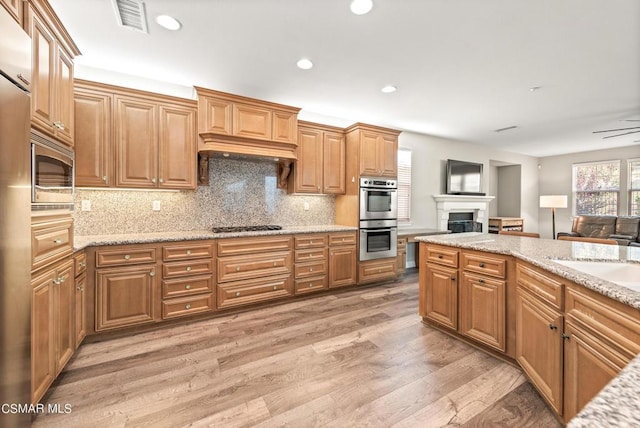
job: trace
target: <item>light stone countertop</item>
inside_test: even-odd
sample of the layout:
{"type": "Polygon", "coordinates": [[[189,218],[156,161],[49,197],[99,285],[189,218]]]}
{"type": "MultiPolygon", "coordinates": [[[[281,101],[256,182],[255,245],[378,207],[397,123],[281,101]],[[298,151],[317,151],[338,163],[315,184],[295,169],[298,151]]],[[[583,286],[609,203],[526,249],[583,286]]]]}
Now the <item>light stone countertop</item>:
{"type": "MultiPolygon", "coordinates": [[[[616,284],[575,270],[554,262],[553,260],[567,260],[605,262],[640,263],[640,247],[630,247],[530,238],[515,236],[475,233],[458,234],[417,237],[416,240],[432,243],[514,256],[547,270],[628,305],[636,309],[640,309],[640,292],[616,284]]],[[[569,422],[568,427],[573,428],[615,426],[620,427],[640,427],[640,354],[603,389],[584,409],[569,422]]]]}
{"type": "Polygon", "coordinates": [[[240,237],[262,236],[292,234],[337,232],[348,231],[358,231],[357,227],[334,225],[316,225],[312,226],[285,226],[280,230],[257,231],[245,232],[223,233],[215,233],[209,230],[178,231],[172,232],[140,233],[74,236],[74,251],[78,251],[90,246],[109,245],[139,244],[146,243],[167,242],[214,239],[240,237]]]}

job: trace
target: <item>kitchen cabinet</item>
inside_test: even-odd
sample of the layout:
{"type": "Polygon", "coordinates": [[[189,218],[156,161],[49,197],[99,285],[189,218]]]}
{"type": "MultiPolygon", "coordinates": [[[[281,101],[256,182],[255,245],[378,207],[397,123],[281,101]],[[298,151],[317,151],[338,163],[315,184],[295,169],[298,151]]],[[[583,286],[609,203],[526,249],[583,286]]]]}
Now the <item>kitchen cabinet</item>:
{"type": "Polygon", "coordinates": [[[95,282],[96,304],[96,320],[95,331],[101,331],[155,322],[158,317],[157,303],[159,299],[157,295],[158,285],[156,247],[150,246],[122,246],[100,249],[96,251],[96,277],[95,282]]]}
{"type": "Polygon", "coordinates": [[[24,25],[27,32],[32,37],[32,49],[33,53],[31,95],[32,126],[63,144],[73,147],[74,141],[73,73],[74,75],[73,56],[80,54],[77,48],[64,29],[47,2],[36,1],[30,3],[26,10],[27,14],[24,25]]]}
{"type": "Polygon", "coordinates": [[[196,185],[196,111],[194,101],[86,81],[76,81],[75,111],[77,118],[78,143],[76,149],[76,167],[77,173],[76,186],[175,189],[194,189],[196,185]]]}
{"type": "Polygon", "coordinates": [[[304,234],[304,235],[294,235],[294,242],[295,254],[294,259],[295,263],[294,268],[294,287],[296,295],[309,293],[322,290],[326,290],[328,286],[327,276],[328,272],[328,236],[325,234],[304,234]]]}
{"type": "Polygon", "coordinates": [[[162,319],[167,319],[192,315],[211,311],[215,308],[213,288],[213,278],[215,250],[214,241],[194,241],[166,244],[162,246],[163,265],[162,296],[162,319]]]}
{"type": "Polygon", "coordinates": [[[344,134],[341,129],[311,123],[298,121],[298,158],[293,171],[290,175],[288,188],[289,192],[302,193],[345,194],[345,141],[344,134]]]}
{"type": "MultiPolygon", "coordinates": [[[[347,138],[347,146],[353,146],[349,153],[357,153],[357,158],[358,172],[360,176],[381,177],[397,178],[397,161],[398,139],[399,132],[394,130],[358,123],[346,129],[345,131],[347,138]]],[[[354,161],[350,159],[349,162],[354,161]]]]}
{"type": "Polygon", "coordinates": [[[74,262],[75,284],[75,306],[74,310],[75,316],[75,349],[77,349],[86,336],[87,332],[86,311],[86,289],[87,285],[86,270],[87,264],[85,251],[83,250],[74,254],[73,258],[74,262]]]}
{"type": "Polygon", "coordinates": [[[32,370],[32,403],[38,403],[55,378],[62,370],[71,357],[75,349],[75,288],[73,268],[73,262],[71,258],[67,259],[43,271],[32,279],[32,319],[31,336],[32,370]]]}
{"type": "Polygon", "coordinates": [[[297,146],[297,114],[301,109],[198,87],[196,87],[198,98],[198,132],[202,138],[198,148],[199,152],[218,152],[288,159],[295,159],[297,146]]]}
{"type": "Polygon", "coordinates": [[[329,288],[335,288],[357,284],[357,239],[356,232],[337,232],[329,234],[329,288]]]}
{"type": "Polygon", "coordinates": [[[420,290],[425,297],[420,299],[421,303],[420,309],[422,316],[454,330],[458,328],[458,270],[430,263],[427,263],[424,269],[420,268],[420,275],[425,277],[424,288],[420,290]]]}
{"type": "Polygon", "coordinates": [[[2,5],[16,21],[21,27],[23,23],[23,0],[0,0],[0,5],[2,5]]]}
{"type": "Polygon", "coordinates": [[[31,226],[31,251],[32,255],[31,266],[32,273],[58,261],[65,257],[72,255],[73,251],[72,247],[73,241],[73,220],[70,214],[56,214],[39,213],[32,215],[31,226]]]}
{"type": "Polygon", "coordinates": [[[399,237],[397,240],[397,275],[403,275],[406,271],[406,256],[407,238],[403,238],[399,237]]]}
{"type": "Polygon", "coordinates": [[[219,239],[217,243],[217,262],[216,273],[217,277],[216,298],[217,309],[240,306],[276,299],[293,295],[292,262],[293,237],[280,235],[259,237],[219,239]]]}
{"type": "Polygon", "coordinates": [[[562,295],[564,283],[558,278],[532,266],[517,264],[516,269],[516,277],[517,287],[515,325],[516,329],[516,360],[540,393],[558,415],[563,415],[562,377],[563,373],[563,342],[564,341],[562,303],[561,299],[549,299],[549,295],[562,295]]]}
{"type": "Polygon", "coordinates": [[[387,280],[396,278],[397,272],[397,259],[395,258],[389,258],[365,261],[360,261],[358,264],[358,284],[362,284],[387,280]]]}

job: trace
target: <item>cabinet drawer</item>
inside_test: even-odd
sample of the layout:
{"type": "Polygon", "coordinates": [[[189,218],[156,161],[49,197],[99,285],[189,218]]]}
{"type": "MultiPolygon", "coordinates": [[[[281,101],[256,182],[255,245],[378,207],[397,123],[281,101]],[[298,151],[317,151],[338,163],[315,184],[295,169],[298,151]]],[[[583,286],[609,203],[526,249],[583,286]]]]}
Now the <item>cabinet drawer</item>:
{"type": "Polygon", "coordinates": [[[429,245],[426,248],[426,260],[429,262],[435,263],[456,268],[458,267],[458,255],[459,251],[452,249],[438,247],[434,247],[429,245]]]}
{"type": "Polygon", "coordinates": [[[47,221],[42,223],[33,223],[31,229],[32,261],[31,269],[34,271],[57,261],[73,253],[72,246],[73,237],[72,232],[72,225],[73,221],[71,217],[67,218],[47,221]]]}
{"type": "Polygon", "coordinates": [[[213,295],[210,293],[205,295],[183,298],[166,300],[162,302],[162,318],[167,319],[191,315],[214,310],[213,295]]]}
{"type": "Polygon", "coordinates": [[[323,247],[327,246],[328,239],[327,235],[319,234],[314,234],[310,235],[297,235],[294,237],[295,243],[295,250],[302,249],[313,247],[323,247]]]}
{"type": "Polygon", "coordinates": [[[607,348],[619,354],[629,361],[640,352],[640,311],[631,307],[609,299],[578,285],[570,283],[565,287],[565,302],[567,319],[572,321],[583,330],[587,330],[605,344],[607,348]]]}
{"type": "Polygon", "coordinates": [[[295,278],[298,279],[314,276],[326,275],[327,271],[327,260],[322,260],[320,261],[298,264],[296,264],[294,269],[295,271],[295,278]]]}
{"type": "Polygon", "coordinates": [[[362,262],[359,265],[359,270],[358,283],[373,282],[388,279],[395,278],[397,271],[397,258],[385,259],[362,262]]]}
{"type": "Polygon", "coordinates": [[[217,249],[217,253],[218,257],[239,255],[246,254],[252,254],[276,251],[292,250],[292,236],[269,236],[267,237],[239,238],[225,239],[218,240],[217,249]]]}
{"type": "Polygon", "coordinates": [[[101,267],[123,265],[132,265],[146,263],[156,263],[156,247],[149,247],[147,248],[128,248],[100,249],[96,251],[96,267],[101,267]]]}
{"type": "Polygon", "coordinates": [[[328,289],[328,282],[326,276],[319,277],[315,277],[306,279],[295,280],[295,294],[297,295],[309,293],[317,291],[324,290],[328,289]]]}
{"type": "Polygon", "coordinates": [[[518,285],[526,289],[531,293],[548,303],[557,309],[562,310],[562,303],[563,283],[551,276],[547,273],[519,263],[516,266],[516,281],[518,285]]]}
{"type": "Polygon", "coordinates": [[[239,256],[218,258],[217,273],[217,278],[219,283],[271,275],[287,274],[291,273],[292,260],[292,255],[290,251],[284,252],[269,253],[261,255],[239,256]]]}
{"type": "Polygon", "coordinates": [[[162,282],[162,298],[169,298],[185,296],[204,293],[213,291],[213,279],[211,275],[203,276],[197,277],[166,280],[162,282]]]}
{"type": "Polygon", "coordinates": [[[506,275],[506,260],[500,258],[496,258],[464,252],[462,252],[462,266],[464,270],[478,273],[504,279],[506,275]]]}
{"type": "Polygon", "coordinates": [[[213,259],[202,259],[198,260],[191,260],[179,262],[163,263],[163,278],[170,278],[184,276],[205,274],[206,273],[213,273],[213,259]]]}
{"type": "Polygon", "coordinates": [[[398,250],[402,250],[406,249],[407,242],[407,238],[398,238],[397,241],[397,246],[398,250]]]}
{"type": "Polygon", "coordinates": [[[325,246],[325,248],[320,248],[297,250],[295,252],[295,263],[301,262],[305,262],[321,260],[326,260],[328,255],[328,250],[325,246]]]}
{"type": "Polygon", "coordinates": [[[212,258],[214,253],[214,246],[213,242],[202,243],[200,242],[189,242],[191,243],[166,245],[162,247],[162,253],[163,261],[173,261],[189,259],[204,258],[212,258]]]}
{"type": "Polygon", "coordinates": [[[246,305],[293,295],[292,294],[292,279],[290,274],[263,278],[258,278],[237,283],[225,284],[217,284],[217,307],[221,309],[224,308],[246,305]]]}
{"type": "Polygon", "coordinates": [[[352,245],[356,244],[356,232],[348,232],[346,233],[334,233],[329,235],[329,246],[352,245]]]}
{"type": "Polygon", "coordinates": [[[74,262],[75,276],[77,277],[79,276],[86,271],[86,255],[85,251],[83,251],[76,253],[73,258],[74,262]]]}

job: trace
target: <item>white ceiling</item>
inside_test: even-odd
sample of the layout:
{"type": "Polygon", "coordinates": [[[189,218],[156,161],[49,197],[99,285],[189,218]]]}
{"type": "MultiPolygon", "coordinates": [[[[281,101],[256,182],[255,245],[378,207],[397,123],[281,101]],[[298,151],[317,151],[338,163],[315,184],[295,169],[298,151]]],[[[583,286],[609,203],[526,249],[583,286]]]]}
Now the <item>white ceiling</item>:
{"type": "Polygon", "coordinates": [[[145,0],[149,35],[118,27],[111,0],[49,0],[82,52],[76,60],[76,76],[93,76],[97,68],[185,86],[195,85],[304,108],[300,117],[343,127],[357,121],[491,146],[536,157],[637,144],[640,157],[640,133],[605,140],[591,131],[640,125],[622,120],[640,119],[640,0],[375,0],[372,12],[361,17],[350,13],[348,0],[145,0]],[[184,25],[179,32],[169,32],[154,23],[157,14],[171,14],[184,25]],[[307,72],[294,65],[302,57],[310,58],[316,66],[307,72]],[[383,95],[379,89],[388,84],[397,85],[398,92],[383,95]],[[493,130],[515,125],[519,128],[498,134],[493,130]]]}

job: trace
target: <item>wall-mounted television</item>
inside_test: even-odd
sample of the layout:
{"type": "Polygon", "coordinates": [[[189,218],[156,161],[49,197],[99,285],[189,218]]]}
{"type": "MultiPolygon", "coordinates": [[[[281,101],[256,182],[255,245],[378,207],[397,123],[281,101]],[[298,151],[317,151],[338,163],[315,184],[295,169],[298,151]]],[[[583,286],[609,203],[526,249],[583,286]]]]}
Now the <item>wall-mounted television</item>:
{"type": "Polygon", "coordinates": [[[486,195],[482,190],[482,186],[483,164],[456,160],[448,159],[446,165],[446,193],[454,195],[486,195]]]}

